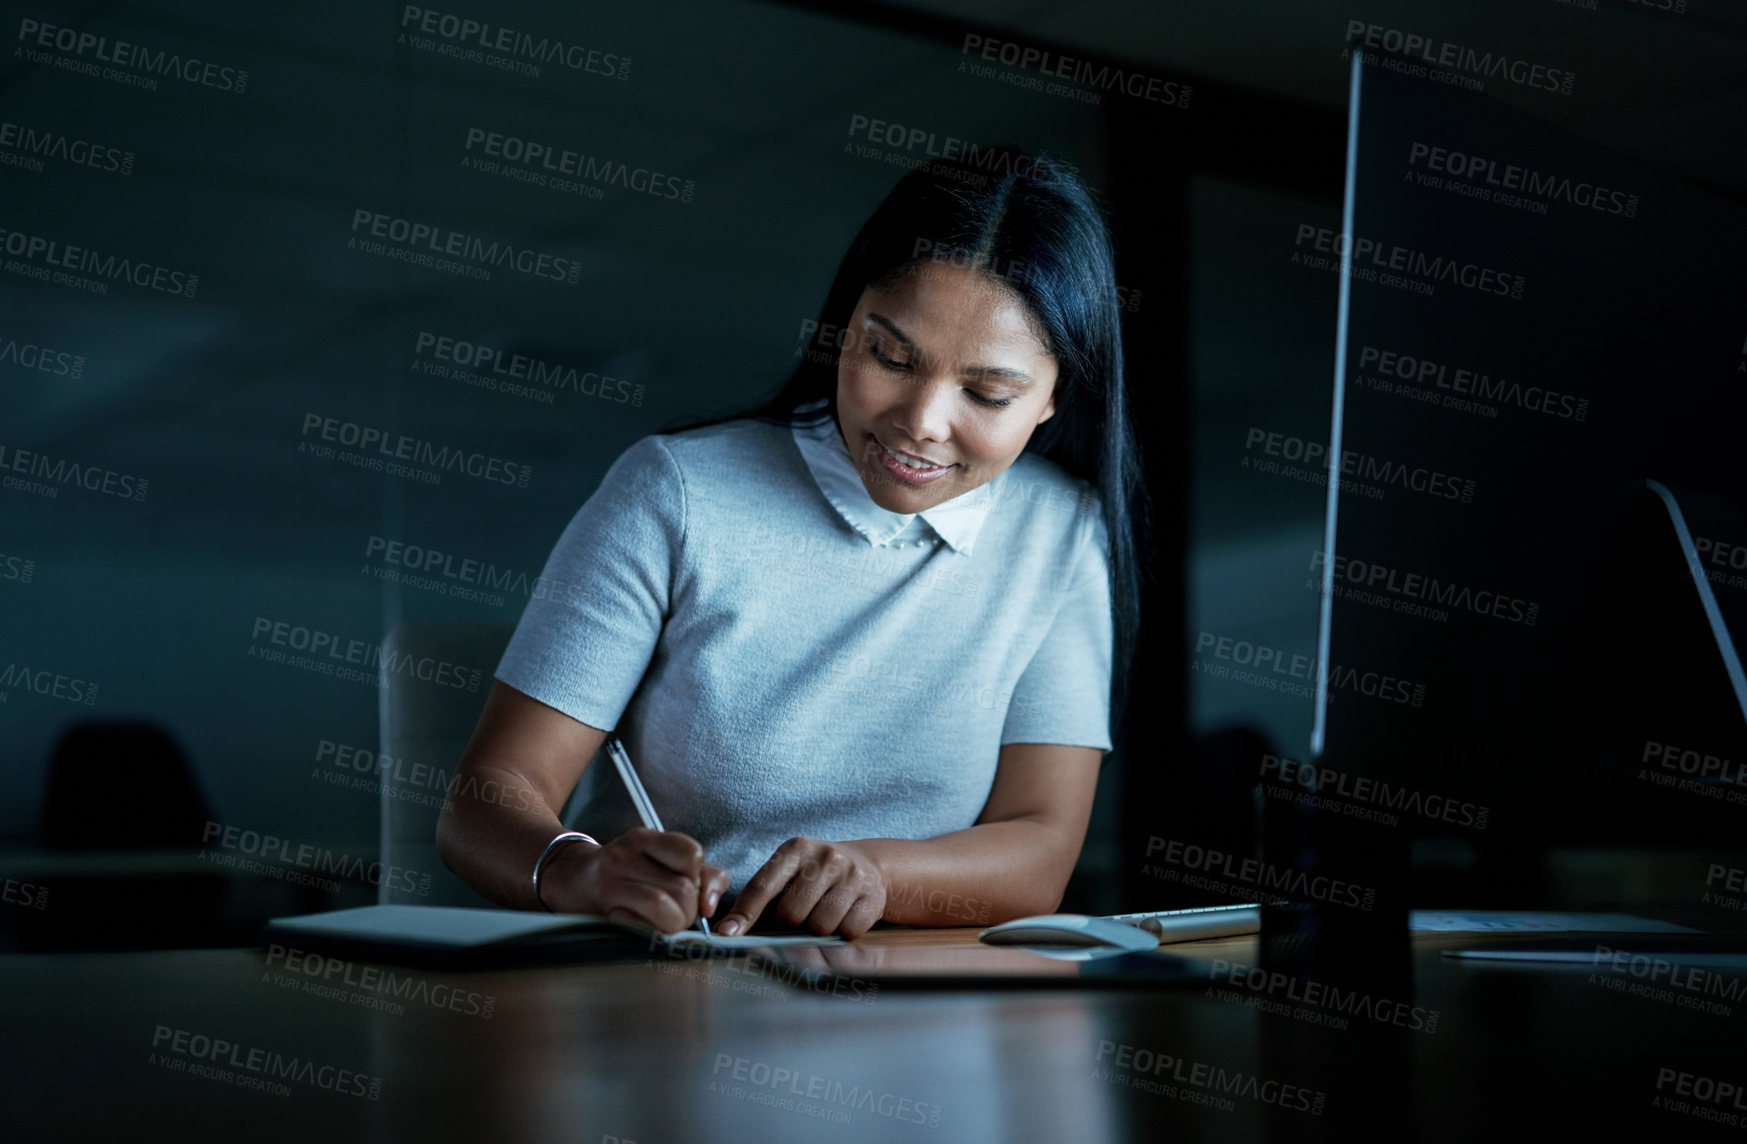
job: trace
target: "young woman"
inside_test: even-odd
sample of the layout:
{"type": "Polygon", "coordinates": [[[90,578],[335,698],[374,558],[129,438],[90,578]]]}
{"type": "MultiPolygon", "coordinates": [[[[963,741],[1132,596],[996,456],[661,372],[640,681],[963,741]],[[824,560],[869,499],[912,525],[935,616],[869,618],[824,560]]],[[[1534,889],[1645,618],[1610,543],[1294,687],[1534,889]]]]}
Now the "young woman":
{"type": "Polygon", "coordinates": [[[749,415],[641,439],[620,456],[562,534],[543,573],[566,590],[527,605],[459,771],[504,798],[450,801],[437,834],[444,863],[484,895],[507,906],[617,916],[672,933],[705,915],[722,934],[742,933],[761,920],[856,938],[879,919],[914,925],[988,924],[1057,908],[1083,841],[1099,767],[1121,701],[1137,618],[1138,464],[1124,397],[1117,295],[1107,231],[1084,186],[1059,168],[1003,150],[977,166],[941,162],[905,175],[855,237],[830,287],[811,347],[778,397],[749,415]],[[640,828],[610,766],[587,767],[609,733],[621,738],[667,831],[640,828]],[[608,840],[564,834],[559,812],[582,778],[580,825],[608,840]]]}

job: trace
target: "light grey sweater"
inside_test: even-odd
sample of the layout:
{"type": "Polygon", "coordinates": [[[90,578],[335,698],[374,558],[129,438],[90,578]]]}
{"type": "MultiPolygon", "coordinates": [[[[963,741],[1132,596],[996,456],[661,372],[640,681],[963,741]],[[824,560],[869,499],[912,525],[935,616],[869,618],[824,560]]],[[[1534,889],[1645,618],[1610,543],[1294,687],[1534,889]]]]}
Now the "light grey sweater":
{"type": "MultiPolygon", "coordinates": [[[[1105,534],[1095,491],[1045,459],[1027,452],[997,479],[914,518],[884,512],[865,494],[832,421],[795,430],[749,421],[642,439],[623,452],[567,526],[545,565],[544,576],[572,589],[529,601],[495,677],[582,722],[620,734],[665,827],[698,838],[710,862],[729,871],[733,895],[786,839],[928,838],[974,825],[988,797],[1004,743],[1053,743],[1108,749],[1112,627],[1105,534]]],[[[602,761],[585,772],[573,825],[606,839],[639,824],[610,764],[602,761]]]]}

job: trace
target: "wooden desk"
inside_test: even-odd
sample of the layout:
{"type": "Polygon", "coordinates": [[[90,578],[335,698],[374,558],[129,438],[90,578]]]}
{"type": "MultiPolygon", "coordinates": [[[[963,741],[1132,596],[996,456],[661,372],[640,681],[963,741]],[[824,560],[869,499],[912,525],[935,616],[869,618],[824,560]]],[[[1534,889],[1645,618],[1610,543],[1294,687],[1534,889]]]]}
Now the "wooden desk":
{"type": "MultiPolygon", "coordinates": [[[[1716,1015],[1630,992],[1583,967],[1521,969],[1452,962],[1436,951],[1474,938],[1439,934],[1416,940],[1417,1006],[1439,1012],[1434,1033],[1354,1016],[1342,1030],[1321,1016],[1271,1013],[1206,987],[1162,991],[1054,990],[877,993],[835,997],[776,983],[766,975],[686,962],[446,973],[342,963],[338,970],[245,949],[0,957],[7,1064],[0,1071],[0,1140],[551,1141],[555,1142],[856,1141],[1344,1140],[1378,1120],[1387,1140],[1476,1140],[1521,1118],[1549,1128],[1588,1123],[1670,1139],[1706,1138],[1716,1130],[1693,1116],[1657,1107],[1659,1069],[1747,1085],[1747,1014],[1716,1015]],[[278,1091],[238,1086],[267,1075],[271,1053],[299,1065],[278,1091]],[[204,1036],[232,1042],[211,1076],[192,1073],[204,1036]],[[1221,1097],[1216,1080],[1258,1083],[1221,1097]],[[328,979],[332,996],[306,991],[328,979]]],[[[868,934],[867,945],[974,945],[974,930],[918,930],[868,934]]],[[[1255,965],[1254,938],[1173,947],[1200,959],[1255,965]]]]}

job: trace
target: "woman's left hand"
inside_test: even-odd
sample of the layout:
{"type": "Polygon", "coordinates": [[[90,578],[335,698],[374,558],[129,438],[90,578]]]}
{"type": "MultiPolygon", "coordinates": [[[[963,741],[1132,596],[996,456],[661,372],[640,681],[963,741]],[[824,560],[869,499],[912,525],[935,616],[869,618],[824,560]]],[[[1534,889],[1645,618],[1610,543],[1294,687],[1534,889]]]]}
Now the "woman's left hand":
{"type": "Polygon", "coordinates": [[[850,941],[864,933],[885,912],[886,888],[882,874],[872,857],[852,843],[796,837],[782,844],[741,891],[730,912],[716,925],[716,931],[726,935],[744,934],[774,900],[774,915],[789,925],[806,927],[820,935],[839,933],[850,941]]]}

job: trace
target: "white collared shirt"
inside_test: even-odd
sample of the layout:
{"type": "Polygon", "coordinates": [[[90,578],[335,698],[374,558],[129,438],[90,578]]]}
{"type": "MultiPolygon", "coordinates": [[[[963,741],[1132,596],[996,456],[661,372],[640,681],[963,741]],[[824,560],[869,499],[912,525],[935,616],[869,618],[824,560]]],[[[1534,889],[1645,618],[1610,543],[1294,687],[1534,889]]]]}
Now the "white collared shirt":
{"type": "MultiPolygon", "coordinates": [[[[933,543],[929,530],[957,553],[968,556],[998,497],[1007,469],[992,480],[916,514],[895,513],[880,506],[871,498],[848,452],[834,417],[821,417],[813,421],[796,421],[792,431],[797,446],[821,492],[842,518],[875,547],[933,543]]],[[[797,414],[825,406],[822,400],[796,409],[797,414]]]]}
{"type": "MultiPolygon", "coordinates": [[[[988,802],[1002,749],[1012,743],[1043,743],[1108,749],[1113,630],[1104,526],[1096,493],[1047,458],[1023,452],[999,478],[920,514],[888,513],[868,498],[832,418],[805,432],[747,419],[638,441],[618,458],[557,540],[541,575],[554,589],[530,598],[495,678],[589,726],[612,730],[622,739],[666,828],[691,834],[739,889],[786,839],[930,838],[970,827],[988,802]]],[[[574,825],[604,838],[639,822],[610,764],[586,769],[574,825]]]]}

